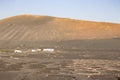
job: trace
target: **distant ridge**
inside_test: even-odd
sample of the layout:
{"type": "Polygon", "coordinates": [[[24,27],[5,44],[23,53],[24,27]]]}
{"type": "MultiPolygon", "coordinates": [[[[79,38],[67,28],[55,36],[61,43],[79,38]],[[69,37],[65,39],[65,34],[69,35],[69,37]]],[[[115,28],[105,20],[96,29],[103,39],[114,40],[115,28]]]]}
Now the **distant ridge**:
{"type": "MultiPolygon", "coordinates": [[[[119,42],[120,34],[120,24],[109,23],[101,22],[85,21],[81,20],[77,20],[65,18],[60,18],[48,16],[29,15],[19,15],[15,16],[7,18],[0,20],[0,47],[8,45],[8,44],[13,45],[29,44],[29,42],[32,46],[35,43],[39,43],[48,41],[49,42],[53,42],[49,44],[51,44],[55,42],[64,42],[73,40],[72,41],[74,45],[74,41],[78,40],[82,41],[87,40],[98,40],[99,44],[100,44],[100,40],[103,39],[102,41],[112,39],[114,40],[110,40],[114,43],[115,40],[113,39],[118,39],[117,42],[119,42]]],[[[97,43],[98,42],[94,43],[97,44],[97,43]]]]}

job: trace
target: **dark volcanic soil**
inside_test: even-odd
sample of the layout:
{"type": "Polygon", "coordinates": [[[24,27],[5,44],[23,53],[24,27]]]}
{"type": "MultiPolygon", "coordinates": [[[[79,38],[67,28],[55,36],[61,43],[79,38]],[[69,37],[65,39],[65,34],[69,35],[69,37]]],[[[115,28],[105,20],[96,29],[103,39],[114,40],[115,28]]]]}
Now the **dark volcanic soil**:
{"type": "Polygon", "coordinates": [[[47,53],[38,53],[28,54],[26,55],[25,53],[21,54],[9,53],[0,53],[0,80],[120,80],[117,78],[120,78],[120,52],[118,51],[109,52],[105,51],[98,51],[100,52],[94,51],[95,52],[89,51],[65,51],[65,52],[47,53]]]}

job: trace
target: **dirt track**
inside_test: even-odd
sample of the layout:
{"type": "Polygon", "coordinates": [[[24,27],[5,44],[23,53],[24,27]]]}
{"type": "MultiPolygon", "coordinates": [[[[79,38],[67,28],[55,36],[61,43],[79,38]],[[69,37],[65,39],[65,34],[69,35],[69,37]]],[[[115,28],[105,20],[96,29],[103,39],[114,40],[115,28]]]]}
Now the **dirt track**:
{"type": "Polygon", "coordinates": [[[92,52],[86,51],[88,52],[70,52],[52,53],[41,53],[27,54],[27,55],[23,53],[24,54],[13,54],[15,53],[9,54],[11,53],[3,54],[1,52],[0,57],[0,80],[118,80],[118,79],[120,76],[120,53],[118,52],[92,52]]]}

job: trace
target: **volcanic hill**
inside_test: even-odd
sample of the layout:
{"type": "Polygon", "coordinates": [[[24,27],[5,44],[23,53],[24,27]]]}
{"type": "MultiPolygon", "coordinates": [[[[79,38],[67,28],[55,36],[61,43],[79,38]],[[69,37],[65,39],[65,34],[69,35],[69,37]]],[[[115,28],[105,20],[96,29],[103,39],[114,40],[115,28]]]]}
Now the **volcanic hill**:
{"type": "Polygon", "coordinates": [[[0,20],[0,46],[6,45],[10,43],[8,42],[12,42],[10,44],[14,45],[15,44],[20,45],[24,43],[25,44],[29,44],[33,45],[35,44],[31,42],[46,42],[44,41],[53,42],[69,41],[80,40],[96,40],[113,39],[120,38],[120,24],[109,23],[101,22],[85,21],[81,20],[77,20],[65,18],[60,18],[48,16],[44,16],[30,15],[17,15],[19,16],[15,16],[7,18],[0,20]]]}

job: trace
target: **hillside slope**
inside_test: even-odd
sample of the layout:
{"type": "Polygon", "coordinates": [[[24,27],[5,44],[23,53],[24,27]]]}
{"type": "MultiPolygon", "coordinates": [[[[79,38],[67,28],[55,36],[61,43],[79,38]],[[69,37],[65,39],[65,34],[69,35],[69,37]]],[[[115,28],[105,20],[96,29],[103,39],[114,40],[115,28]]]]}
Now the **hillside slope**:
{"type": "Polygon", "coordinates": [[[85,39],[98,39],[115,38],[120,37],[120,24],[105,23],[99,22],[95,22],[85,21],[62,18],[59,18],[46,16],[42,16],[26,15],[19,15],[21,16],[16,16],[8,18],[1,20],[0,21],[0,40],[4,40],[25,41],[55,41],[68,40],[85,39]]]}
{"type": "Polygon", "coordinates": [[[102,22],[98,22],[86,21],[78,20],[63,18],[59,18],[47,16],[43,16],[27,15],[18,15],[20,16],[15,16],[0,20],[0,48],[15,48],[19,46],[24,47],[30,48],[37,47],[45,46],[50,47],[54,46],[67,47],[71,47],[69,48],[75,47],[87,49],[101,49],[99,48],[106,49],[120,49],[120,28],[120,24],[106,23],[102,22]]]}

